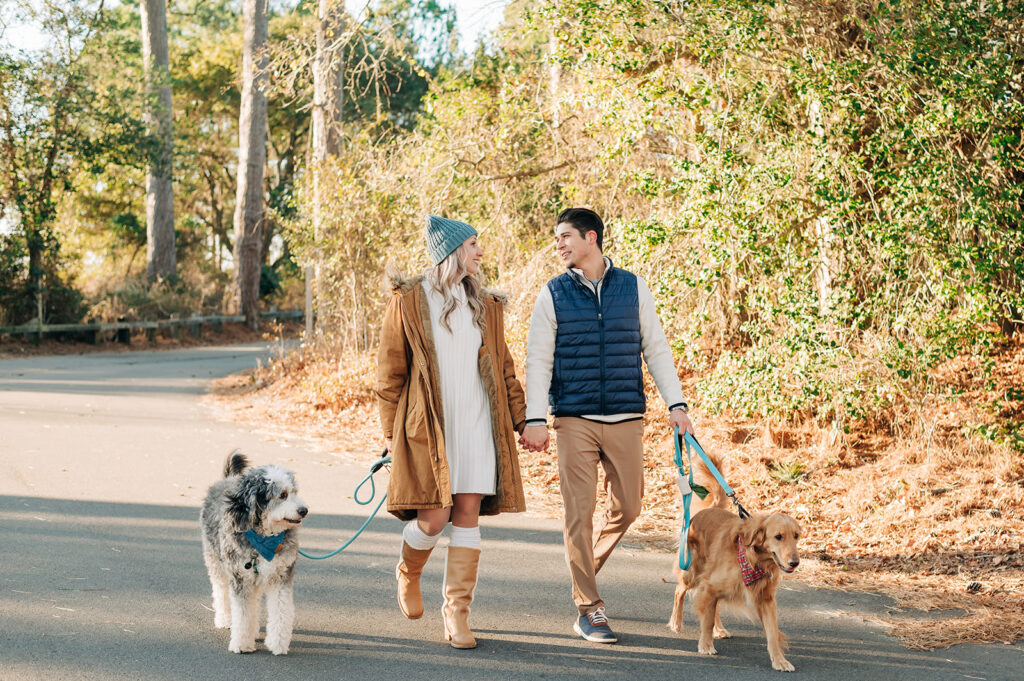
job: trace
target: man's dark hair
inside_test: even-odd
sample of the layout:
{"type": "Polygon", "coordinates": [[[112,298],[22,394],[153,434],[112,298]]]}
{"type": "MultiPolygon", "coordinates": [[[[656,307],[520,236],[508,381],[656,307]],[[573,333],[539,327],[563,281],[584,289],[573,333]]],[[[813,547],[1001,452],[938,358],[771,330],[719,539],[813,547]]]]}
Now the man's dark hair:
{"type": "Polygon", "coordinates": [[[591,231],[595,232],[597,236],[597,246],[602,252],[604,225],[602,220],[598,214],[592,210],[585,208],[569,208],[560,212],[556,221],[556,226],[563,223],[571,225],[580,233],[581,237],[585,238],[587,233],[591,231]]]}

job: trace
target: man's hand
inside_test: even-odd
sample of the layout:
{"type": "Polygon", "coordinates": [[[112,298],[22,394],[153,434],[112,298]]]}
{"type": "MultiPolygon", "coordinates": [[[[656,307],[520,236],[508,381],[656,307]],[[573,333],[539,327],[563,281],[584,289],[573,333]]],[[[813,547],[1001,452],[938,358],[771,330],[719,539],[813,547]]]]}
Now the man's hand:
{"type": "Polygon", "coordinates": [[[520,445],[526,450],[540,452],[544,451],[548,448],[550,440],[547,425],[527,425],[524,429],[519,441],[520,445]]]}
{"type": "Polygon", "coordinates": [[[672,427],[678,426],[680,434],[689,433],[694,436],[695,436],[693,425],[687,413],[681,409],[676,409],[669,412],[669,426],[672,427]]]}

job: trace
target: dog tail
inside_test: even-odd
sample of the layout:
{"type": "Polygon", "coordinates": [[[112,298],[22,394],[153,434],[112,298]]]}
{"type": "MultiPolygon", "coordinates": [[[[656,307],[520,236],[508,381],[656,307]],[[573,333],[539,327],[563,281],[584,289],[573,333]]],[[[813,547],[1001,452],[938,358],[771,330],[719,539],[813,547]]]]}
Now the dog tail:
{"type": "Polygon", "coordinates": [[[225,478],[240,474],[249,466],[249,462],[247,458],[241,451],[237,449],[230,454],[225,463],[224,474],[225,478]]]}
{"type": "MultiPolygon", "coordinates": [[[[694,481],[709,491],[709,495],[705,502],[704,507],[721,508],[729,508],[729,502],[724,490],[700,457],[696,457],[693,463],[693,469],[694,481]]],[[[708,453],[708,457],[723,476],[726,474],[727,466],[721,457],[713,453],[708,453]]]]}

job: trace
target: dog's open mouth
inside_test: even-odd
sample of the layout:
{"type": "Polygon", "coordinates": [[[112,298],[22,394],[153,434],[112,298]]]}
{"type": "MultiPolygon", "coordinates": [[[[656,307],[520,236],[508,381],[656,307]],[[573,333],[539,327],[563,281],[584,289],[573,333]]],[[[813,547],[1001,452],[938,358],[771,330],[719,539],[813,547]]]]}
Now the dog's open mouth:
{"type": "Polygon", "coordinates": [[[779,567],[786,573],[793,573],[797,567],[789,567],[783,564],[773,552],[773,558],[779,567]]]}
{"type": "Polygon", "coordinates": [[[290,518],[284,518],[284,521],[290,524],[295,525],[301,525],[302,521],[302,518],[298,518],[294,519],[290,518]]]}

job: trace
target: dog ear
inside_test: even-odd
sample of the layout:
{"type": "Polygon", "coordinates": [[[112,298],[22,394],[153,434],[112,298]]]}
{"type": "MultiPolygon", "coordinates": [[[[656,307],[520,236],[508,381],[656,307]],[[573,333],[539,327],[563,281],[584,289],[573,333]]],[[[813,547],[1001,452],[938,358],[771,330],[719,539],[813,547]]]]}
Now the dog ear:
{"type": "Polygon", "coordinates": [[[743,527],[741,535],[742,543],[748,547],[760,546],[764,543],[766,535],[764,524],[767,517],[758,515],[747,519],[743,527]]]}
{"type": "Polygon", "coordinates": [[[227,494],[228,506],[228,512],[238,530],[243,531],[257,527],[267,505],[269,485],[263,475],[249,470],[240,479],[237,488],[227,494]]]}

